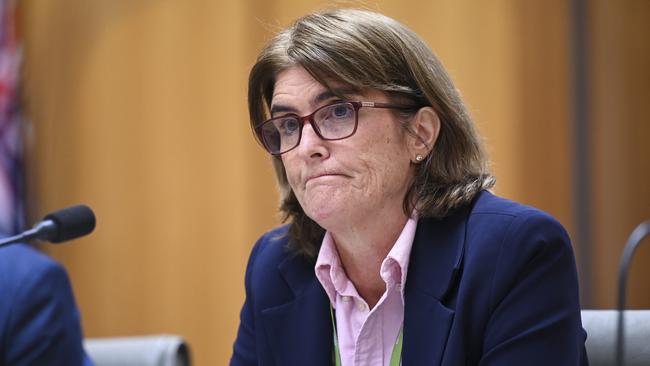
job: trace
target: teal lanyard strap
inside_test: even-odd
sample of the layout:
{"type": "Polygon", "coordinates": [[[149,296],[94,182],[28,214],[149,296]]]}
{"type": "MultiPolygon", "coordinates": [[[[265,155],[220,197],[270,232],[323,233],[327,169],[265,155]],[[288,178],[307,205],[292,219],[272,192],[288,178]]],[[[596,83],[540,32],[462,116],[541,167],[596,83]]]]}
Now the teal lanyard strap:
{"type": "MultiPolygon", "coordinates": [[[[330,303],[330,311],[331,319],[333,327],[333,342],[334,346],[333,355],[335,363],[335,366],[342,366],[340,351],[337,332],[336,321],[333,308],[330,303]]],[[[401,366],[401,357],[403,342],[403,329],[404,328],[400,327],[399,334],[391,355],[390,366],[401,366]]]]}
{"type": "Polygon", "coordinates": [[[331,319],[333,327],[333,338],[334,349],[333,351],[334,355],[335,366],[342,366],[339,346],[338,344],[338,340],[336,322],[332,305],[330,303],[330,311],[331,319]]]}

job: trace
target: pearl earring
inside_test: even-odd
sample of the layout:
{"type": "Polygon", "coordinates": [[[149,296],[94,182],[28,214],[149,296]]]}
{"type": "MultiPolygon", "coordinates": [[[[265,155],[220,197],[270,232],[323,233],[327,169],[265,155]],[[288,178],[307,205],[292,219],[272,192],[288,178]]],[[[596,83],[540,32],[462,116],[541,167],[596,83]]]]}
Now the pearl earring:
{"type": "Polygon", "coordinates": [[[417,154],[415,158],[416,162],[421,162],[423,160],[423,156],[419,154],[417,154]]]}

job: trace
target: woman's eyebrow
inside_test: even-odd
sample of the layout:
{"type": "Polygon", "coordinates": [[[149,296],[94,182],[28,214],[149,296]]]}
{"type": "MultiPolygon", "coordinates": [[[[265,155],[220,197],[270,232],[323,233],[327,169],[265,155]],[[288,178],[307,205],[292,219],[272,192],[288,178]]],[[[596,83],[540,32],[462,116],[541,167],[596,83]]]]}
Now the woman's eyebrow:
{"type": "Polygon", "coordinates": [[[296,113],[296,112],[295,108],[292,108],[292,107],[279,104],[272,105],[272,106],[270,110],[270,114],[273,115],[278,113],[285,112],[296,113]]]}
{"type": "MultiPolygon", "coordinates": [[[[313,105],[318,105],[330,99],[344,97],[357,94],[354,89],[350,88],[336,88],[331,90],[326,90],[317,95],[313,100],[313,105]]],[[[297,113],[297,109],[293,107],[287,105],[279,104],[275,104],[271,106],[270,113],[272,115],[279,113],[297,113]]]]}
{"type": "Polygon", "coordinates": [[[356,95],[357,94],[355,90],[351,88],[347,87],[341,87],[339,88],[329,89],[323,92],[318,95],[314,99],[315,104],[320,104],[323,102],[333,98],[346,98],[352,95],[356,95]]]}

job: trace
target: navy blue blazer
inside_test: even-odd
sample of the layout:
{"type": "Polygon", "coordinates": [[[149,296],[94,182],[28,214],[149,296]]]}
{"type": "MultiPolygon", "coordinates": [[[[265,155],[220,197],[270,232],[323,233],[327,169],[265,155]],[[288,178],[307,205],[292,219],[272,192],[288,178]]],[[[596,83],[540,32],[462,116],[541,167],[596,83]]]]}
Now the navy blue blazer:
{"type": "Polygon", "coordinates": [[[32,365],[65,366],[92,365],[83,350],[79,315],[68,278],[65,271],[61,266],[45,255],[22,243],[0,248],[0,366],[25,366],[32,365]]]}
{"type": "MultiPolygon", "coordinates": [[[[419,220],[411,254],[405,290],[404,340],[402,358],[403,365],[588,365],[584,345],[586,333],[582,330],[575,262],[569,238],[561,225],[546,213],[482,192],[471,205],[441,220],[424,218],[419,220]]],[[[246,296],[230,365],[332,365],[332,331],[327,296],[314,274],[314,263],[285,251],[287,226],[268,232],[256,243],[249,260],[245,278],[246,296]]]]}

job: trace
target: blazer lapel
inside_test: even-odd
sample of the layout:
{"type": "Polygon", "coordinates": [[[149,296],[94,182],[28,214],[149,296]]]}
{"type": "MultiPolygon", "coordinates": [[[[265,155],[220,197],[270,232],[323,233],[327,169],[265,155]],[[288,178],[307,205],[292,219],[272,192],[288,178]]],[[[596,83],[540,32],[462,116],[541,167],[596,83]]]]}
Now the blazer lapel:
{"type": "Polygon", "coordinates": [[[329,312],[329,299],[315,276],[313,266],[298,257],[286,259],[279,267],[279,271],[293,292],[295,297],[292,301],[281,305],[262,310],[262,316],[265,330],[273,360],[276,365],[332,365],[333,333],[329,312]]]}
{"type": "Polygon", "coordinates": [[[402,356],[404,365],[437,365],[441,364],[455,312],[453,295],[457,285],[457,280],[461,270],[464,250],[466,221],[468,213],[468,209],[463,209],[448,217],[441,220],[424,218],[419,221],[410,258],[405,294],[404,340],[402,356]]]}

